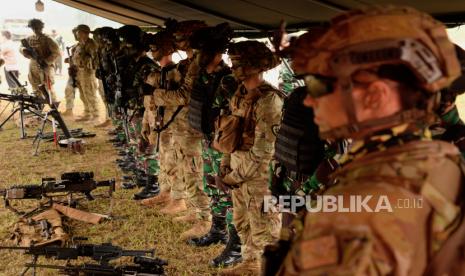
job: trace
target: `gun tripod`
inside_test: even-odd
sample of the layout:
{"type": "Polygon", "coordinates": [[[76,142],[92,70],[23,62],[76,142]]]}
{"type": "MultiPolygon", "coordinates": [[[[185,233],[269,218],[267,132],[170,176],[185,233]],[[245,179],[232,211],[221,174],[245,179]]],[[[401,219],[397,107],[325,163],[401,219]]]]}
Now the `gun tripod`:
{"type": "MultiPolygon", "coordinates": [[[[68,139],[72,137],[65,123],[55,106],[53,104],[51,105],[50,106],[50,110],[46,112],[42,119],[42,122],[35,137],[33,141],[33,146],[35,146],[33,155],[36,156],[38,155],[38,151],[39,147],[41,141],[47,139],[47,137],[46,133],[44,133],[45,126],[47,122],[51,122],[53,125],[54,123],[55,122],[48,119],[49,116],[53,117],[58,124],[62,130],[64,135],[68,139]]],[[[53,138],[58,139],[58,136],[53,138]]]]}

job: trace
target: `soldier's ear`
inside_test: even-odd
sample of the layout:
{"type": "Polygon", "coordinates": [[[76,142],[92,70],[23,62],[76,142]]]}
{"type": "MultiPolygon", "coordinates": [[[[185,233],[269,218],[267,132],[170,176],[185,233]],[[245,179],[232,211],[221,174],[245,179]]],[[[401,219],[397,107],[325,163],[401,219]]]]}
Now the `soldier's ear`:
{"type": "Polygon", "coordinates": [[[392,88],[389,84],[382,80],[375,80],[369,84],[363,96],[362,100],[362,104],[363,108],[370,109],[374,111],[379,111],[379,109],[388,104],[390,99],[392,98],[393,93],[395,93],[392,88]]]}

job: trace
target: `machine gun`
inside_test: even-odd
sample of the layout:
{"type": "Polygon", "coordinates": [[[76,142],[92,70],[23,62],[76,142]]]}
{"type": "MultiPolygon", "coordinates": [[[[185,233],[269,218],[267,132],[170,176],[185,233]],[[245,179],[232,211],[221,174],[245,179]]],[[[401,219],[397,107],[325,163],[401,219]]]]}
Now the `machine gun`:
{"type": "MultiPolygon", "coordinates": [[[[83,193],[89,201],[94,199],[91,192],[98,187],[109,187],[109,193],[110,197],[115,188],[115,181],[114,179],[103,181],[96,181],[92,178],[94,177],[93,172],[69,172],[61,175],[61,180],[57,180],[54,178],[42,178],[42,181],[40,185],[28,185],[14,186],[7,189],[0,190],[0,195],[4,197],[5,207],[14,212],[20,215],[25,215],[25,213],[17,210],[10,206],[10,199],[39,199],[46,198],[50,199],[50,206],[53,202],[53,197],[65,193],[71,196],[74,193],[83,193]]],[[[33,212],[38,209],[31,211],[33,212]]]]}
{"type": "Polygon", "coordinates": [[[21,133],[20,138],[23,139],[28,138],[25,130],[24,121],[25,111],[28,111],[29,113],[41,118],[45,118],[41,113],[42,108],[43,110],[44,105],[48,103],[45,99],[36,96],[28,95],[25,87],[26,85],[21,84],[15,75],[9,72],[9,76],[15,83],[17,87],[12,90],[12,94],[4,94],[0,93],[0,101],[2,100],[7,101],[14,104],[14,109],[0,124],[0,130],[18,111],[20,116],[20,131],[21,133]]]}
{"type": "Polygon", "coordinates": [[[0,93],[0,100],[8,101],[14,103],[18,103],[28,107],[40,110],[43,105],[48,103],[45,100],[45,99],[35,96],[24,94],[6,94],[0,93]]]}
{"type": "Polygon", "coordinates": [[[25,49],[25,50],[29,56],[38,63],[41,68],[44,69],[48,67],[48,65],[43,59],[39,57],[38,53],[32,48],[27,39],[23,39],[21,40],[21,44],[25,49]]]}
{"type": "Polygon", "coordinates": [[[21,275],[25,274],[29,268],[33,268],[33,272],[35,275],[35,268],[42,268],[57,269],[68,275],[163,275],[165,271],[163,267],[167,265],[167,261],[154,257],[155,250],[125,250],[118,246],[115,246],[110,243],[103,243],[99,245],[89,244],[82,244],[71,247],[43,246],[39,247],[11,247],[1,246],[0,250],[8,249],[9,250],[24,250],[26,254],[32,255],[32,262],[25,264],[26,268],[21,275]],[[39,256],[44,256],[47,258],[53,258],[57,260],[75,260],[81,257],[90,258],[98,263],[88,263],[81,265],[70,265],[62,266],[37,264],[37,260],[39,256]],[[114,266],[110,265],[110,261],[126,256],[133,257],[133,261],[134,265],[114,266]]]}

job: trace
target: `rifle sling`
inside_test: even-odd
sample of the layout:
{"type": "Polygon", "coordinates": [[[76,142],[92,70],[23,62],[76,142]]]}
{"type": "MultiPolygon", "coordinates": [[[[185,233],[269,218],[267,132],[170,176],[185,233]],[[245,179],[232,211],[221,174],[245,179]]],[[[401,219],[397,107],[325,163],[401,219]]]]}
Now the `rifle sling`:
{"type": "Polygon", "coordinates": [[[153,130],[159,134],[163,131],[167,129],[172,122],[173,122],[175,118],[180,112],[183,108],[185,106],[178,106],[176,110],[173,114],[170,119],[167,123],[162,126],[164,127],[158,127],[153,130]]]}

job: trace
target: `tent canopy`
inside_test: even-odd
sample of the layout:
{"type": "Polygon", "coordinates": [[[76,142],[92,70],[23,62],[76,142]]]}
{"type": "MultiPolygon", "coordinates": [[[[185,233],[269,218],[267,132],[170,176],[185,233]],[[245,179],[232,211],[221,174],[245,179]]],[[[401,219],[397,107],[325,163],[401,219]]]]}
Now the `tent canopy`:
{"type": "Polygon", "coordinates": [[[202,20],[211,25],[227,22],[237,31],[251,34],[264,31],[274,30],[278,28],[281,20],[285,20],[289,30],[304,29],[327,21],[332,17],[343,11],[372,4],[391,4],[411,6],[431,14],[438,19],[449,25],[461,24],[465,22],[465,1],[461,0],[438,1],[433,0],[306,0],[166,0],[53,0],[55,1],[124,24],[131,24],[143,27],[152,26],[162,26],[167,17],[179,20],[189,20],[193,19],[202,20]]]}

